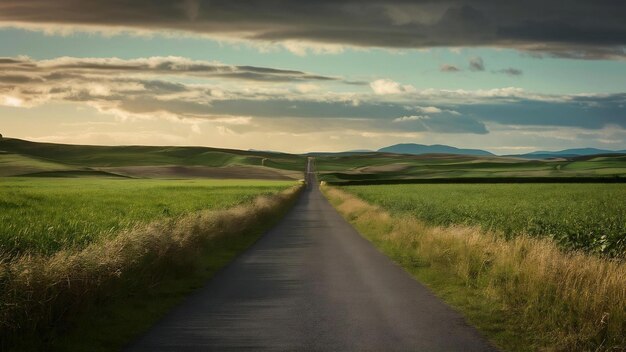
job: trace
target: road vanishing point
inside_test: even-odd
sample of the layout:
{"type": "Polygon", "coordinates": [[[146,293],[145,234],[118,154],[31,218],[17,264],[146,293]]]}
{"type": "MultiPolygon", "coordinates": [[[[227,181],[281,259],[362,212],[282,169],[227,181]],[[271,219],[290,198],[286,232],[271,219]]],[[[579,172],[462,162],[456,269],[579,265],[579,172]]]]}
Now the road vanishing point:
{"type": "Polygon", "coordinates": [[[466,323],[463,317],[436,297],[426,288],[375,248],[341,217],[319,191],[310,158],[306,174],[307,186],[294,206],[281,221],[241,255],[170,312],[147,332],[127,347],[125,351],[360,351],[495,351],[494,347],[473,328],[466,323]]]}

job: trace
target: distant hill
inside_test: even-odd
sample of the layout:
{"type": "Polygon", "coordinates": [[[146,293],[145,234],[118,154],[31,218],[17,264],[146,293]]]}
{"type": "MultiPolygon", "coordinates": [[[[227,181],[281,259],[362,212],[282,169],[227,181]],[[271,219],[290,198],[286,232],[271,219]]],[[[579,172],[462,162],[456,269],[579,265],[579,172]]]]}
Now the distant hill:
{"type": "MultiPolygon", "coordinates": [[[[397,144],[379,149],[378,152],[400,154],[422,155],[423,154],[452,154],[461,155],[484,156],[493,156],[495,155],[485,150],[475,149],[468,149],[458,148],[446,145],[428,145],[409,143],[397,144]]],[[[509,155],[504,155],[506,156],[530,159],[568,158],[583,156],[597,155],[626,154],[626,150],[609,150],[593,148],[576,148],[557,151],[537,151],[523,154],[509,155]]]]}
{"type": "Polygon", "coordinates": [[[575,148],[573,149],[567,149],[559,151],[537,151],[529,153],[519,155],[515,155],[516,157],[529,158],[539,158],[543,159],[548,158],[556,158],[561,157],[565,158],[581,156],[615,154],[626,154],[626,150],[608,150],[593,148],[575,148]]]}
{"type": "Polygon", "coordinates": [[[457,179],[461,182],[484,182],[493,178],[495,182],[542,182],[549,180],[563,182],[576,179],[596,180],[592,182],[626,182],[626,155],[617,154],[580,156],[568,158],[544,158],[527,159],[516,157],[505,157],[490,155],[484,156],[452,154],[424,154],[420,155],[381,153],[364,153],[348,155],[324,155],[316,157],[316,171],[318,171],[320,180],[328,182],[363,184],[418,182],[442,181],[453,182],[457,179]]]}
{"type": "Polygon", "coordinates": [[[487,151],[476,149],[463,149],[445,145],[426,145],[410,143],[398,144],[379,149],[378,152],[401,154],[411,154],[415,155],[426,154],[452,154],[465,155],[488,156],[492,156],[493,154],[487,151]]]}

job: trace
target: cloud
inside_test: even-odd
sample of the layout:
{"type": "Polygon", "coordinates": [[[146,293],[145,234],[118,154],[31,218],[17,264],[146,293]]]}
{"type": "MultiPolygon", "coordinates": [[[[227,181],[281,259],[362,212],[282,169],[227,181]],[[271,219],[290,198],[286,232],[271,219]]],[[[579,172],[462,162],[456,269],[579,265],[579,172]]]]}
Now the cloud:
{"type": "Polygon", "coordinates": [[[399,83],[392,80],[386,79],[379,79],[370,83],[370,86],[374,93],[380,95],[401,94],[403,93],[412,92],[416,91],[414,87],[410,85],[402,85],[399,83]]]}
{"type": "MultiPolygon", "coordinates": [[[[626,127],[626,93],[561,95],[534,93],[515,87],[473,90],[418,89],[413,86],[387,79],[379,79],[370,83],[371,91],[346,91],[350,84],[334,90],[322,87],[326,79],[305,80],[301,77],[325,77],[316,74],[265,67],[239,66],[193,61],[182,58],[149,58],[126,60],[111,58],[98,59],[60,58],[47,60],[23,58],[0,58],[0,105],[14,109],[32,108],[49,104],[70,103],[94,108],[97,112],[114,116],[120,120],[163,120],[185,124],[187,130],[204,131],[204,127],[192,127],[200,121],[221,125],[224,133],[253,133],[257,131],[293,133],[311,133],[317,131],[358,131],[370,133],[415,133],[420,132],[483,134],[488,133],[490,123],[505,126],[555,126],[595,130],[611,126],[626,127]],[[239,77],[241,72],[264,75],[264,79],[239,77]],[[277,79],[266,76],[279,76],[282,84],[266,84],[277,79]]],[[[331,82],[344,82],[337,78],[331,82]]]]}
{"type": "Polygon", "coordinates": [[[59,132],[58,134],[38,136],[34,135],[26,136],[24,139],[49,143],[65,143],[89,145],[112,145],[129,144],[142,145],[153,144],[156,140],[160,143],[164,143],[176,145],[184,145],[190,139],[186,136],[182,136],[157,130],[139,130],[141,131],[115,132],[104,132],[86,131],[79,133],[71,133],[59,132]]]}
{"type": "Polygon", "coordinates": [[[452,118],[444,116],[433,117],[423,116],[418,117],[404,116],[404,118],[395,119],[371,118],[355,118],[351,117],[337,118],[329,118],[318,120],[304,117],[288,118],[272,117],[256,118],[256,125],[240,126],[231,126],[233,133],[270,132],[282,131],[290,133],[305,134],[325,132],[341,133],[348,131],[355,133],[364,133],[369,135],[382,134],[392,134],[399,135],[403,134],[420,133],[463,134],[484,134],[488,133],[486,126],[481,122],[471,118],[452,118]]]}
{"type": "Polygon", "coordinates": [[[429,113],[434,114],[441,113],[442,111],[441,109],[433,106],[429,106],[425,107],[417,107],[418,110],[425,113],[429,113]]]}
{"type": "Polygon", "coordinates": [[[50,102],[74,102],[87,104],[103,112],[115,114],[123,118],[164,116],[174,119],[193,117],[216,118],[207,110],[213,100],[229,98],[230,90],[238,89],[237,97],[259,96],[256,92],[262,91],[269,96],[286,94],[297,95],[312,93],[317,87],[310,82],[322,83],[340,81],[336,78],[296,71],[265,67],[225,65],[221,63],[192,60],[180,57],[154,57],[134,59],[61,57],[48,60],[36,60],[25,57],[0,58],[0,105],[31,107],[50,102]],[[150,102],[145,107],[138,106],[140,101],[150,102]],[[281,85],[266,84],[280,81],[281,85]]]}
{"type": "Polygon", "coordinates": [[[520,76],[524,73],[523,72],[522,70],[510,67],[508,68],[496,71],[494,72],[505,74],[511,76],[520,76]]]}
{"type": "Polygon", "coordinates": [[[2,102],[0,105],[8,106],[13,107],[19,107],[23,105],[23,100],[19,98],[12,96],[1,96],[0,94],[0,97],[2,102]]]}
{"type": "Polygon", "coordinates": [[[445,113],[455,115],[460,115],[460,113],[454,110],[447,109],[443,109],[433,106],[428,106],[424,107],[418,106],[419,107],[415,107],[415,110],[423,113],[430,114],[436,114],[445,113]]]}
{"type": "Polygon", "coordinates": [[[307,41],[295,40],[286,40],[281,42],[280,41],[280,45],[292,53],[299,56],[305,56],[310,53],[317,54],[338,54],[344,51],[344,46],[339,44],[316,43],[307,41]]]}
{"type": "Polygon", "coordinates": [[[439,69],[441,72],[445,72],[452,73],[461,71],[461,69],[460,69],[456,66],[448,64],[442,64],[439,69]]]}
{"type": "Polygon", "coordinates": [[[539,126],[572,127],[594,130],[601,129],[607,126],[618,126],[626,129],[626,93],[618,94],[583,96],[568,96],[560,101],[542,101],[526,99],[517,99],[504,104],[482,103],[467,105],[460,109],[462,113],[471,116],[481,116],[480,120],[486,123],[493,122],[509,126],[539,126]]]}
{"type": "Polygon", "coordinates": [[[402,124],[404,128],[414,131],[425,131],[437,133],[461,133],[484,134],[488,133],[486,126],[481,122],[471,118],[461,117],[454,117],[444,116],[434,117],[419,115],[410,115],[393,119],[392,122],[395,123],[402,124]]]}
{"type": "Polygon", "coordinates": [[[258,42],[261,46],[270,43],[285,43],[289,50],[302,55],[319,44],[322,51],[340,51],[342,46],[398,48],[461,47],[490,47],[513,48],[539,56],[553,56],[581,59],[626,59],[626,23],[623,19],[626,8],[624,1],[558,0],[551,1],[535,0],[524,1],[462,0],[422,1],[392,0],[383,3],[371,0],[306,1],[288,0],[265,1],[253,0],[243,2],[216,0],[154,1],[149,0],[117,1],[113,4],[103,0],[82,1],[68,0],[5,0],[0,3],[0,25],[43,30],[55,33],[69,33],[76,30],[111,32],[129,31],[135,33],[183,33],[210,37],[221,40],[242,40],[258,42]]]}
{"type": "Polygon", "coordinates": [[[27,57],[9,58],[0,58],[0,69],[5,72],[11,72],[10,78],[14,81],[29,79],[58,79],[87,73],[95,74],[164,75],[189,76],[207,78],[222,78],[255,81],[280,82],[307,81],[334,81],[338,78],[306,73],[301,71],[277,69],[265,67],[225,65],[217,62],[191,60],[180,57],[171,56],[167,57],[156,57],[133,59],[128,60],[116,58],[89,58],[61,57],[49,60],[36,61],[27,57]]]}
{"type": "Polygon", "coordinates": [[[404,116],[397,118],[394,119],[393,122],[396,123],[404,122],[409,121],[415,121],[431,119],[427,116],[417,115],[411,115],[409,116],[404,116]]]}
{"type": "Polygon", "coordinates": [[[199,14],[200,8],[200,2],[197,0],[184,0],[183,5],[182,7],[189,20],[194,21],[196,20],[199,14]]]}
{"type": "Polygon", "coordinates": [[[472,71],[484,71],[485,69],[483,59],[480,57],[471,57],[469,61],[469,69],[472,71]]]}

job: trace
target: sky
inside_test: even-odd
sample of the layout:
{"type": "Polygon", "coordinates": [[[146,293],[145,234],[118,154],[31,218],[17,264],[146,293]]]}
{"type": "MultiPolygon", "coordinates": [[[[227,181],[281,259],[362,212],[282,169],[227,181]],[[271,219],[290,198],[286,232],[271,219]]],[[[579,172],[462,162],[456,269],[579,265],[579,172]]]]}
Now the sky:
{"type": "Polygon", "coordinates": [[[152,1],[2,0],[0,4],[0,132],[5,136],[46,142],[107,145],[189,145],[296,152],[376,149],[396,143],[444,144],[460,147],[484,149],[499,154],[586,147],[616,150],[626,149],[626,21],[626,2],[615,0],[555,0],[551,1],[439,0],[350,1],[256,0],[229,1],[211,0],[152,1]]]}

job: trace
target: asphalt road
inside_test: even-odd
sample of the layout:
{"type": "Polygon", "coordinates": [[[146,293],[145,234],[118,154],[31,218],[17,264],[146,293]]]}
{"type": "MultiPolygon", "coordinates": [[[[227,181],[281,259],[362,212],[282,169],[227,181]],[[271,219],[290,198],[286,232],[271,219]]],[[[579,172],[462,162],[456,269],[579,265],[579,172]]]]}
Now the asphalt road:
{"type": "MultiPolygon", "coordinates": [[[[451,309],[359,235],[332,207],[311,181],[295,206],[281,222],[244,253],[210,280],[207,284],[174,309],[144,335],[128,347],[127,351],[210,351],[249,350],[394,351],[494,351],[493,347],[455,311],[451,309]]],[[[314,182],[314,175],[307,171],[307,179],[314,182]]]]}

